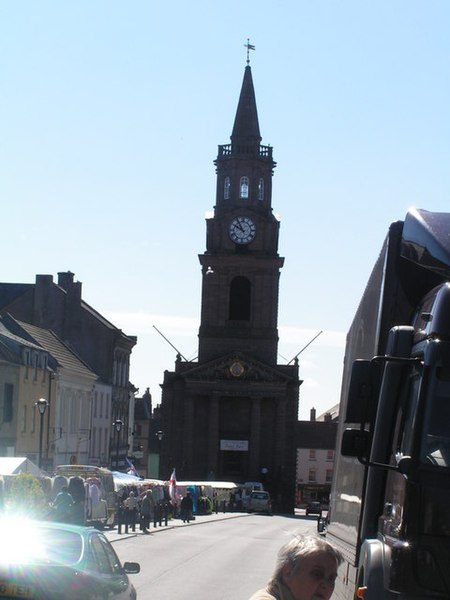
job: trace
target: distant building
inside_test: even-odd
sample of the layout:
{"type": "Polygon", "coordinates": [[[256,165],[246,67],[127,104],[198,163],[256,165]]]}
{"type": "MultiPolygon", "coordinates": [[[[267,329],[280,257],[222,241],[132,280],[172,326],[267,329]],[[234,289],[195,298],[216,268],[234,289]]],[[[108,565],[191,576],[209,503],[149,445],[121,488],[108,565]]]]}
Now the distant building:
{"type": "Polygon", "coordinates": [[[317,500],[328,506],[329,497],[333,475],[337,429],[337,406],[317,419],[315,408],[311,409],[310,421],[297,421],[297,456],[296,479],[296,506],[301,506],[311,501],[317,500]]]}
{"type": "MultiPolygon", "coordinates": [[[[22,322],[53,332],[66,346],[72,350],[97,377],[99,386],[94,392],[94,407],[96,390],[97,394],[98,411],[102,410],[102,416],[107,411],[110,427],[107,436],[114,449],[118,448],[118,452],[112,453],[120,469],[125,469],[129,440],[135,426],[130,421],[130,397],[133,397],[134,388],[129,380],[129,369],[131,352],[137,341],[136,336],[128,336],[112,324],[81,298],[82,284],[74,281],[74,274],[70,272],[60,272],[56,284],[52,275],[37,275],[34,284],[9,283],[0,283],[0,314],[5,316],[9,314],[22,322]],[[119,434],[112,430],[111,423],[116,420],[122,421],[123,425],[119,434]],[[108,385],[112,396],[108,397],[108,385]]],[[[96,429],[95,456],[100,464],[105,457],[102,449],[106,432],[97,430],[98,424],[92,424],[96,429]]]]}
{"type": "Polygon", "coordinates": [[[146,478],[151,476],[148,463],[149,457],[149,445],[151,437],[152,413],[152,397],[148,387],[142,397],[135,397],[134,422],[134,430],[132,447],[129,454],[136,469],[139,475],[146,478]]]}
{"type": "MultiPolygon", "coordinates": [[[[38,464],[38,454],[40,429],[40,417],[36,405],[39,399],[54,396],[54,382],[52,366],[57,367],[49,353],[35,342],[31,341],[11,332],[0,318],[0,456],[5,457],[23,456],[28,458],[34,463],[38,464]]],[[[43,423],[43,435],[46,441],[49,433],[49,414],[47,414],[43,423]]],[[[45,470],[49,461],[46,443],[43,466],[45,470]]]]}
{"type": "MultiPolygon", "coordinates": [[[[97,376],[53,332],[15,319],[8,315],[0,318],[1,332],[0,340],[4,341],[10,337],[20,346],[23,361],[20,374],[15,383],[7,369],[5,356],[0,369],[0,377],[5,380],[5,387],[10,385],[15,400],[11,410],[16,423],[15,442],[12,455],[24,456],[37,463],[38,437],[40,429],[40,417],[35,404],[41,397],[47,401],[43,426],[44,439],[42,467],[51,471],[55,465],[75,463],[82,464],[105,464],[109,461],[110,430],[111,387],[99,382],[97,376]]],[[[0,389],[0,406],[8,400],[0,389]]],[[[6,433],[6,426],[0,421],[0,433],[6,433]]]]}
{"type": "Polygon", "coordinates": [[[111,452],[114,448],[114,445],[111,449],[112,409],[112,386],[97,379],[92,392],[91,423],[89,460],[89,464],[109,467],[111,464],[111,452]]]}

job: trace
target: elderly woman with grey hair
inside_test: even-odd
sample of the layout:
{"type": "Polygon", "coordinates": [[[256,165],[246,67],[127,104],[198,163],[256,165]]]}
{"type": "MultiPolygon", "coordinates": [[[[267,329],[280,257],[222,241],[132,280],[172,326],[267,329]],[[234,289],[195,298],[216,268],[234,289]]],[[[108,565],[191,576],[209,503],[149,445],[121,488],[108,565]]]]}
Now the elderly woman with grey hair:
{"type": "Polygon", "coordinates": [[[277,564],[274,572],[265,589],[260,590],[253,595],[250,600],[329,600],[333,593],[337,574],[337,570],[343,559],[341,554],[322,538],[311,536],[296,536],[279,550],[277,564]]]}

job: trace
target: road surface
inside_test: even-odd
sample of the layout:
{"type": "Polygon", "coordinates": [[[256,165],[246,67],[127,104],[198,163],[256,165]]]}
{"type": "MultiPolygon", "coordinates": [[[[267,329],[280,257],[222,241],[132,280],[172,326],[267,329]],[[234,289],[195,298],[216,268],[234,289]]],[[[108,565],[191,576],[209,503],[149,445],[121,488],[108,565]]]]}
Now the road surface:
{"type": "Polygon", "coordinates": [[[192,523],[188,526],[153,530],[151,535],[140,534],[135,537],[114,537],[113,545],[121,560],[133,560],[141,563],[141,573],[131,576],[140,600],[248,600],[255,591],[264,586],[274,568],[278,549],[296,533],[317,533],[317,519],[313,517],[292,517],[257,515],[244,515],[236,518],[192,523]]]}

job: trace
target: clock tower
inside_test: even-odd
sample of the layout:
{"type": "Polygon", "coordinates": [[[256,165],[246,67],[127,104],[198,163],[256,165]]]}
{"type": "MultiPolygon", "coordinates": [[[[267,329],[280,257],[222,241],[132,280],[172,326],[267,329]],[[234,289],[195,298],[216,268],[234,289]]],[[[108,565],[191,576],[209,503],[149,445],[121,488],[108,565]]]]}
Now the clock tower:
{"type": "Polygon", "coordinates": [[[261,138],[251,68],[247,65],[245,72],[230,144],[220,145],[215,163],[217,172],[216,203],[213,217],[207,220],[206,252],[199,257],[203,275],[201,323],[199,334],[199,361],[205,361],[237,349],[251,353],[254,357],[272,365],[276,365],[278,337],[277,326],[279,275],[284,259],[278,256],[279,222],[272,213],[272,179],[275,163],[272,156],[272,147],[261,145],[261,138]]]}
{"type": "Polygon", "coordinates": [[[230,142],[219,146],[215,163],[217,176],[216,197],[213,217],[206,220],[206,251],[199,256],[202,272],[202,300],[197,361],[186,361],[178,354],[174,372],[165,371],[162,387],[161,417],[164,436],[161,451],[160,477],[166,478],[175,467],[178,479],[203,481],[210,479],[240,483],[260,480],[272,496],[276,510],[294,512],[296,454],[295,439],[299,393],[298,364],[277,364],[278,332],[277,328],[279,279],[284,259],[278,255],[279,222],[272,213],[272,178],[275,165],[271,147],[262,145],[251,68],[247,62],[230,142]]]}

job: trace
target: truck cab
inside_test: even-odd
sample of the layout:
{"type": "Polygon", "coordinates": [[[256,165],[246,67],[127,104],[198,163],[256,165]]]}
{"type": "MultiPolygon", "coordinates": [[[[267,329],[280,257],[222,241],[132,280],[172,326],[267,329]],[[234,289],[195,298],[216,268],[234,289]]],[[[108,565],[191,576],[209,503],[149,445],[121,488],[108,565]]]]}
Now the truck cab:
{"type": "Polygon", "coordinates": [[[346,564],[335,590],[336,597],[343,599],[364,598],[368,600],[389,598],[419,600],[450,597],[450,414],[450,284],[442,279],[450,274],[450,243],[447,238],[450,230],[450,216],[416,211],[405,222],[392,227],[378,265],[374,270],[348,336],[342,388],[336,467],[333,480],[327,538],[344,553],[346,564]],[[436,244],[437,225],[446,223],[444,244],[436,244]],[[433,276],[422,268],[426,262],[433,276]],[[415,245],[413,258],[411,244],[415,245]]]}

